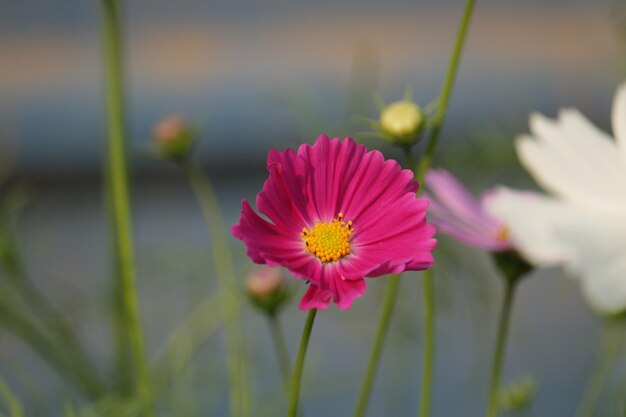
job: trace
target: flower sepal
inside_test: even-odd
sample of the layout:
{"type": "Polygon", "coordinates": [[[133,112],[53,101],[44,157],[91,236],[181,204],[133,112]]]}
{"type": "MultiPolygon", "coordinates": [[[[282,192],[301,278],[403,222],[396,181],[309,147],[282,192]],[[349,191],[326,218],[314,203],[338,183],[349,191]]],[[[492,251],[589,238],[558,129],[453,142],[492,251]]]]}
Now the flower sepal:
{"type": "Polygon", "coordinates": [[[360,123],[369,127],[374,130],[374,135],[392,145],[404,148],[409,148],[419,142],[425,130],[432,126],[431,118],[436,107],[436,103],[432,103],[423,108],[413,101],[411,89],[407,89],[403,99],[387,104],[384,101],[380,96],[375,97],[379,108],[379,117],[375,120],[359,116],[355,117],[355,123],[360,123]]]}
{"type": "Polygon", "coordinates": [[[527,274],[535,268],[529,263],[515,250],[507,250],[509,251],[491,252],[496,265],[503,277],[513,283],[515,283],[521,279],[527,274]]]}

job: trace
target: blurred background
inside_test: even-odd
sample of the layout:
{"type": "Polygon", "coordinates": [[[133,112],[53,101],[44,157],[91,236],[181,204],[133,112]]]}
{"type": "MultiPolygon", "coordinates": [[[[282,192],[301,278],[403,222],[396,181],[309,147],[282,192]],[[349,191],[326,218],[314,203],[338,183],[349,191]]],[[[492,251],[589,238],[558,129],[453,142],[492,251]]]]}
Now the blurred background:
{"type": "MultiPolygon", "coordinates": [[[[241,198],[253,199],[265,177],[265,158],[269,147],[285,148],[312,141],[322,132],[334,136],[350,135],[391,157],[401,157],[397,151],[363,133],[368,129],[354,122],[354,116],[378,117],[374,99],[377,93],[387,102],[400,100],[408,87],[422,106],[437,99],[464,2],[459,0],[290,2],[136,0],[125,2],[127,93],[132,164],[132,202],[143,320],[149,351],[154,354],[181,320],[216,289],[208,250],[211,244],[199,208],[183,175],[176,167],[154,158],[151,139],[154,123],[171,112],[182,115],[201,132],[196,155],[214,182],[229,225],[237,220],[241,198]]],[[[6,178],[0,198],[16,187],[26,192],[28,202],[15,220],[18,241],[29,275],[73,323],[104,369],[111,360],[110,297],[110,251],[102,176],[103,154],[106,135],[98,1],[76,0],[0,1],[0,176],[6,178]]],[[[619,0],[556,0],[550,1],[480,0],[477,6],[435,164],[453,171],[475,191],[499,183],[528,188],[534,185],[518,165],[512,145],[516,135],[527,131],[528,115],[534,110],[554,117],[560,107],[575,107],[608,132],[613,91],[626,77],[626,6],[619,0]]],[[[513,320],[504,381],[532,374],[539,390],[531,406],[516,415],[572,416],[597,352],[600,325],[582,300],[576,283],[558,270],[539,271],[521,285],[513,320]]],[[[437,253],[437,279],[439,300],[437,373],[433,417],[482,415],[486,397],[489,363],[499,297],[499,282],[487,256],[442,237],[437,253]]],[[[306,416],[351,414],[370,348],[385,280],[369,280],[369,291],[348,313],[332,308],[317,316],[302,397],[306,416]]],[[[420,370],[420,278],[414,273],[407,274],[370,409],[369,416],[398,416],[415,414],[420,370]]],[[[34,352],[8,332],[0,332],[0,372],[27,407],[29,416],[56,416],[74,394],[34,352]]],[[[166,402],[172,415],[227,415],[225,356],[220,334],[208,341],[188,368],[181,372],[166,402]]],[[[253,363],[255,416],[274,415],[272,406],[284,407],[283,391],[264,320],[247,306],[245,313],[249,352],[253,363]]],[[[282,316],[291,353],[295,353],[304,316],[293,303],[282,316]]],[[[232,240],[241,281],[251,267],[241,243],[232,240]]]]}

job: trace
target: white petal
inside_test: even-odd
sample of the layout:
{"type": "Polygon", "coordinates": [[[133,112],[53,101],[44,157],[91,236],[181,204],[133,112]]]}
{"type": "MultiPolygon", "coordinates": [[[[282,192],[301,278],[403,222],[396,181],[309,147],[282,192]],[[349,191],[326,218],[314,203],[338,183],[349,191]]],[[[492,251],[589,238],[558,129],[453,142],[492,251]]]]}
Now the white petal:
{"type": "Polygon", "coordinates": [[[622,210],[626,209],[626,189],[623,185],[626,181],[626,163],[620,158],[613,140],[590,123],[577,110],[562,110],[557,121],[550,120],[538,114],[532,115],[530,120],[531,130],[536,137],[524,136],[517,140],[517,150],[521,162],[542,186],[560,196],[586,206],[607,209],[622,210]]]}
{"type": "Polygon", "coordinates": [[[626,83],[623,83],[618,89],[614,98],[612,113],[612,125],[614,134],[619,148],[621,152],[622,159],[626,162],[626,83]]]}
{"type": "Polygon", "coordinates": [[[555,235],[554,226],[557,220],[563,217],[563,205],[554,200],[535,193],[525,192],[518,192],[502,187],[494,191],[493,195],[486,201],[486,210],[504,223],[508,229],[515,247],[532,263],[539,266],[557,265],[568,261],[571,256],[567,246],[555,235]]]}
{"type": "Polygon", "coordinates": [[[529,261],[537,265],[562,265],[581,280],[584,294],[594,310],[604,314],[613,314],[626,310],[626,212],[621,213],[605,212],[583,208],[577,205],[531,193],[523,193],[501,188],[488,203],[487,210],[502,220],[508,227],[514,244],[529,261]]]}
{"type": "Polygon", "coordinates": [[[626,309],[626,257],[618,258],[614,257],[604,262],[589,265],[589,270],[584,272],[581,279],[582,283],[583,292],[592,308],[599,313],[609,315],[618,314],[622,312],[626,309]]]}
{"type": "Polygon", "coordinates": [[[583,290],[593,308],[598,312],[612,314],[620,312],[626,309],[626,213],[616,216],[604,213],[588,212],[587,219],[576,227],[568,228],[558,232],[571,247],[572,258],[569,267],[572,271],[579,275],[583,285],[583,290]]]}

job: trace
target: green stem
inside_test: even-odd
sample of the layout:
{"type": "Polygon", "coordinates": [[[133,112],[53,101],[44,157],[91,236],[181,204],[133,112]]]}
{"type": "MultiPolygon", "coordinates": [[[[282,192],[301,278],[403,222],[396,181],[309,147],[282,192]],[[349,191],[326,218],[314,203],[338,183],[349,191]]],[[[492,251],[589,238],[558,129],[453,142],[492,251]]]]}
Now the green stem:
{"type": "MultiPolygon", "coordinates": [[[[439,97],[437,110],[426,151],[416,170],[411,151],[405,149],[406,164],[415,170],[415,176],[421,185],[426,172],[430,166],[433,156],[445,118],[450,97],[458,69],[461,55],[465,41],[474,6],[475,0],[467,0],[445,80],[439,97]]],[[[424,325],[423,329],[424,357],[419,415],[425,417],[429,416],[434,372],[435,338],[435,301],[433,275],[431,271],[426,271],[423,278],[424,300],[424,325]]],[[[395,275],[389,279],[370,358],[354,416],[360,417],[365,414],[381,352],[395,302],[399,277],[395,275]]]]}
{"type": "Polygon", "coordinates": [[[143,414],[148,417],[153,415],[151,390],[143,337],[140,321],[134,263],[133,242],[131,226],[126,149],[123,91],[121,21],[120,0],[101,0],[104,44],[104,60],[106,71],[107,118],[109,131],[107,168],[109,193],[111,200],[113,227],[112,233],[115,239],[116,263],[119,269],[119,278],[118,285],[128,338],[132,353],[137,381],[136,391],[143,404],[143,414]]]}
{"type": "Polygon", "coordinates": [[[32,309],[38,320],[42,322],[45,329],[50,332],[66,355],[71,358],[93,381],[90,385],[97,386],[99,391],[104,391],[104,385],[99,376],[98,370],[62,314],[49,301],[39,290],[29,278],[24,270],[14,237],[8,227],[0,227],[0,232],[3,248],[0,262],[7,274],[8,280],[19,294],[18,297],[23,300],[24,306],[19,308],[32,309]]]}
{"type": "Polygon", "coordinates": [[[71,382],[76,389],[90,399],[95,400],[103,395],[103,389],[98,383],[94,381],[91,374],[79,364],[73,360],[73,357],[67,355],[63,347],[58,345],[45,331],[37,326],[22,313],[20,308],[11,307],[9,302],[0,299],[0,324],[19,338],[38,354],[52,367],[61,375],[71,382]]]}
{"type": "Polygon", "coordinates": [[[188,316],[172,331],[163,345],[157,349],[152,362],[155,373],[170,372],[177,375],[183,371],[201,347],[216,333],[226,320],[221,317],[219,307],[220,298],[218,294],[211,294],[198,304],[188,316]]]}
{"type": "Polygon", "coordinates": [[[9,417],[24,417],[25,415],[22,407],[14,393],[11,390],[6,383],[3,378],[0,377],[0,396],[3,400],[9,413],[9,417]]]}
{"type": "Polygon", "coordinates": [[[291,380],[288,411],[287,417],[296,417],[299,404],[299,399],[301,383],[305,359],[308,345],[317,310],[315,309],[310,309],[303,330],[297,356],[294,366],[291,380]]]}
{"type": "Polygon", "coordinates": [[[250,407],[247,361],[245,349],[240,311],[241,308],[237,292],[236,276],[233,267],[233,259],[228,243],[228,236],[225,232],[223,219],[216,195],[210,182],[202,170],[195,164],[187,161],[183,166],[193,190],[202,208],[207,226],[212,235],[212,243],[213,259],[220,288],[220,307],[223,319],[225,323],[230,387],[231,416],[248,416],[250,407]]]}
{"type": "Polygon", "coordinates": [[[491,371],[488,404],[485,417],[496,417],[498,413],[499,405],[500,381],[502,368],[512,308],[515,292],[518,280],[514,279],[505,279],[504,296],[500,314],[495,347],[491,371]]]}
{"type": "Polygon", "coordinates": [[[400,280],[400,275],[394,274],[389,279],[386,289],[380,317],[378,322],[373,344],[368,363],[353,417],[363,417],[366,412],[381,356],[383,346],[395,304],[395,300],[400,280]]]}
{"type": "Polygon", "coordinates": [[[412,147],[411,145],[407,145],[402,147],[405,158],[405,159],[407,165],[407,169],[414,171],[416,168],[416,162],[413,156],[412,147]]]}
{"type": "Polygon", "coordinates": [[[452,52],[447,74],[438,101],[437,109],[426,150],[424,155],[421,160],[416,174],[416,178],[423,179],[432,162],[433,155],[436,148],[447,111],[448,106],[455,79],[458,71],[460,60],[465,42],[474,7],[475,0],[467,0],[459,28],[454,48],[452,52]]]}
{"type": "Polygon", "coordinates": [[[289,354],[281,324],[277,315],[275,314],[268,315],[268,321],[273,344],[276,351],[277,360],[279,365],[285,387],[288,392],[289,380],[291,374],[289,354]]]}
{"type": "MultiPolygon", "coordinates": [[[[465,43],[469,26],[473,12],[475,0],[467,0],[460,24],[454,48],[452,52],[447,74],[439,97],[437,110],[426,149],[416,171],[415,176],[421,186],[427,171],[431,165],[440,134],[443,125],[455,79],[458,71],[460,60],[465,43]]],[[[423,336],[423,363],[420,393],[419,417],[428,417],[430,413],[434,376],[435,344],[435,296],[434,279],[432,270],[426,270],[423,277],[423,303],[424,313],[423,336]]]]}
{"type": "Polygon", "coordinates": [[[422,375],[420,387],[419,417],[424,417],[430,415],[432,396],[432,391],[434,378],[435,348],[436,341],[435,336],[435,290],[433,269],[425,270],[422,277],[423,303],[423,340],[422,375]]]}
{"type": "Polygon", "coordinates": [[[587,384],[575,417],[592,417],[603,389],[618,358],[624,339],[625,334],[623,326],[624,320],[609,318],[605,320],[602,338],[600,353],[596,359],[592,374],[587,384]]]}

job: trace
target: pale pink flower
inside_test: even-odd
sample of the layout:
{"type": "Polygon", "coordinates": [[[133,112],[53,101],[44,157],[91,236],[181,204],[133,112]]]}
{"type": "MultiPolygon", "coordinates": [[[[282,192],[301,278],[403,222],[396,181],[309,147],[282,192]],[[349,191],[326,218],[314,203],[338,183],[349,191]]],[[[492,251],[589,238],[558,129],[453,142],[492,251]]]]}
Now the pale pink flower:
{"type": "Polygon", "coordinates": [[[479,200],[474,198],[453,175],[444,170],[429,170],[427,174],[425,180],[428,191],[424,196],[429,199],[431,203],[428,209],[429,221],[435,225],[439,232],[449,235],[465,244],[492,251],[504,251],[512,249],[508,231],[505,225],[495,217],[487,212],[484,204],[491,194],[489,190],[483,193],[479,200]]]}

